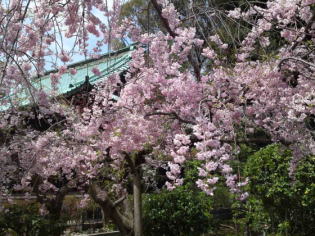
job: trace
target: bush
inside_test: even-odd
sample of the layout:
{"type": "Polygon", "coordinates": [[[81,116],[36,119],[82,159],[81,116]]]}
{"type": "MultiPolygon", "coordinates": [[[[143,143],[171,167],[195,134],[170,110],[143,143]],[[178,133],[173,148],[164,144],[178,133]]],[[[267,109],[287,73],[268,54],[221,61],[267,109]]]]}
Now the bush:
{"type": "Polygon", "coordinates": [[[144,206],[144,223],[145,235],[160,236],[164,235],[167,236],[190,236],[199,235],[202,233],[207,232],[211,221],[210,209],[211,209],[209,197],[200,192],[187,191],[184,187],[180,187],[170,192],[168,191],[163,191],[158,194],[150,194],[145,197],[144,206]]]}
{"type": "Polygon", "coordinates": [[[0,235],[7,235],[7,233],[18,236],[22,235],[29,236],[39,236],[56,235],[60,235],[64,231],[65,227],[64,220],[56,221],[51,221],[47,216],[43,216],[39,215],[39,205],[35,203],[30,204],[26,202],[27,203],[9,205],[3,209],[3,210],[0,214],[0,235]]]}
{"type": "Polygon", "coordinates": [[[246,204],[247,212],[247,220],[253,230],[262,232],[265,229],[272,233],[277,233],[281,235],[315,235],[315,156],[309,156],[302,159],[298,165],[292,177],[289,173],[290,163],[292,157],[291,152],[278,145],[274,144],[260,150],[248,158],[245,168],[245,173],[250,179],[248,190],[250,193],[250,197],[246,204]]]}
{"type": "Polygon", "coordinates": [[[211,207],[213,202],[210,197],[196,188],[195,183],[198,177],[198,169],[197,171],[198,161],[190,161],[185,164],[183,176],[184,178],[184,185],[175,189],[176,190],[170,191],[164,190],[159,193],[153,194],[147,194],[144,198],[144,227],[145,235],[156,236],[192,236],[199,235],[208,231],[212,222],[211,207]]]}

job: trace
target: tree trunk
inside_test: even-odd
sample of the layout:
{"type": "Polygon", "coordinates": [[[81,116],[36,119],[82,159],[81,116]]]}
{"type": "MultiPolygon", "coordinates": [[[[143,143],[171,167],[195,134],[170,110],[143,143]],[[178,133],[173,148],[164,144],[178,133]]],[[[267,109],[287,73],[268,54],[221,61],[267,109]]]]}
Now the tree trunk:
{"type": "Polygon", "coordinates": [[[129,219],[128,219],[123,215],[122,215],[117,207],[109,198],[107,193],[99,188],[96,184],[91,184],[89,193],[94,201],[101,206],[102,209],[105,216],[113,221],[113,222],[118,228],[120,232],[121,236],[132,236],[133,234],[132,224],[131,224],[129,219]]]}
{"type": "Polygon", "coordinates": [[[142,213],[142,202],[141,183],[139,174],[137,170],[136,171],[133,175],[133,193],[134,213],[134,236],[143,236],[143,232],[142,213]]]}
{"type": "Polygon", "coordinates": [[[58,221],[60,219],[61,213],[62,208],[64,199],[66,194],[66,192],[61,191],[56,194],[55,198],[51,199],[52,200],[47,200],[45,205],[46,205],[48,211],[50,216],[50,219],[54,221],[58,221]]]}
{"type": "Polygon", "coordinates": [[[124,155],[130,167],[133,186],[133,203],[134,209],[133,220],[134,236],[143,236],[142,210],[142,202],[141,181],[141,164],[145,162],[145,156],[150,153],[152,152],[152,148],[150,147],[140,151],[134,155],[131,156],[129,153],[123,152],[124,155]]]}

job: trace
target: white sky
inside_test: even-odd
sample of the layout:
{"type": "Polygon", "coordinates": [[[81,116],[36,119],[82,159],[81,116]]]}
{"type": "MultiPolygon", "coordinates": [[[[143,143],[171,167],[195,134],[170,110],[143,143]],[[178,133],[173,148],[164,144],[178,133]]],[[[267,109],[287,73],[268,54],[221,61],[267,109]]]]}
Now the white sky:
{"type": "MultiPolygon", "coordinates": [[[[73,48],[75,42],[75,38],[66,38],[63,34],[63,44],[64,50],[69,51],[73,48]]],[[[101,39],[101,37],[99,38],[91,34],[89,34],[88,47],[88,51],[92,51],[92,50],[95,46],[97,42],[97,41],[101,39]]],[[[103,12],[99,11],[98,9],[94,8],[92,11],[93,14],[106,24],[107,24],[107,20],[106,16],[104,16],[103,12]]],[[[74,54],[76,55],[73,55],[71,59],[73,59],[67,64],[71,64],[76,62],[81,61],[85,59],[84,55],[74,54]]],[[[108,52],[108,48],[107,45],[104,45],[101,53],[105,53],[108,52]]],[[[113,0],[107,0],[107,5],[108,4],[110,9],[112,8],[113,0]]],[[[46,67],[48,70],[51,69],[51,65],[47,65],[46,67]]],[[[59,64],[62,65],[61,61],[59,64]]]]}
{"type": "MultiPolygon", "coordinates": [[[[75,38],[67,38],[63,36],[63,46],[64,50],[69,51],[73,48],[75,42],[75,38]]],[[[90,37],[88,42],[87,43],[89,44],[88,49],[90,52],[95,46],[97,41],[101,39],[102,38],[98,38],[95,36],[90,34],[89,37],[90,37]]],[[[92,12],[96,16],[103,22],[107,25],[107,19],[102,12],[97,9],[94,8],[92,12]]],[[[74,54],[72,58],[72,61],[69,62],[69,64],[77,62],[85,59],[83,55],[74,54]]],[[[10,2],[10,0],[2,0],[4,1],[0,1],[1,6],[2,6],[6,7],[10,2]]],[[[105,45],[101,49],[101,53],[105,53],[108,52],[108,47],[109,46],[105,45]]],[[[113,0],[103,0],[104,2],[107,1],[109,8],[112,8],[113,2],[113,0]]],[[[33,0],[30,5],[30,9],[35,8],[34,3],[35,5],[36,0],[33,0]]],[[[52,69],[52,65],[51,63],[47,63],[46,68],[48,70],[52,69]]],[[[47,62],[51,62],[53,58],[47,57],[47,62]]],[[[54,45],[53,43],[51,48],[54,52],[56,50],[54,45]]],[[[122,3],[130,1],[128,0],[121,0],[122,3]]],[[[58,64],[60,65],[63,63],[59,62],[58,64]]],[[[60,36],[58,41],[60,42],[60,36]]],[[[26,21],[27,23],[27,18],[26,21]]]]}

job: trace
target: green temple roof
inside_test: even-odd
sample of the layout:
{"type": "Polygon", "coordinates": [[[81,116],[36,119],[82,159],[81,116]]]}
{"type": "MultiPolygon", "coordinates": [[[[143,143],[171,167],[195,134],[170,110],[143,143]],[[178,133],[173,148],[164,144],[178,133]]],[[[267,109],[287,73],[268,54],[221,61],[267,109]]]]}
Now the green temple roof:
{"type": "MultiPolygon", "coordinates": [[[[113,52],[107,53],[103,55],[96,59],[90,59],[72,64],[68,65],[68,69],[73,68],[78,72],[74,75],[72,75],[68,72],[62,75],[57,85],[57,89],[53,90],[50,75],[52,73],[56,73],[58,70],[52,70],[47,72],[42,76],[38,78],[34,78],[31,83],[32,87],[36,90],[41,90],[48,94],[53,91],[54,91],[54,96],[58,97],[59,96],[68,94],[74,91],[82,86],[86,81],[86,75],[90,79],[88,80],[89,84],[93,85],[99,82],[106,80],[107,77],[115,73],[124,71],[128,69],[128,63],[131,59],[131,52],[134,50],[135,46],[134,44],[124,48],[113,52]],[[96,75],[91,71],[94,67],[98,68],[100,72],[100,75],[96,75]]],[[[29,105],[33,103],[29,92],[26,88],[22,92],[16,93],[16,92],[2,98],[1,100],[6,102],[0,106],[0,111],[4,111],[8,109],[13,106],[12,100],[14,100],[14,106],[24,106],[29,105]]]]}

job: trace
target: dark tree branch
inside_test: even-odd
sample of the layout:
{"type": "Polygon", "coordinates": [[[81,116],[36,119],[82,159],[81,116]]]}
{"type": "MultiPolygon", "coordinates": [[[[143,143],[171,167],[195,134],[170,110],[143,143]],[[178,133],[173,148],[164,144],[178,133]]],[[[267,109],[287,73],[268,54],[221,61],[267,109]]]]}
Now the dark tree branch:
{"type": "Polygon", "coordinates": [[[286,61],[290,60],[294,60],[302,63],[309,66],[310,67],[311,67],[315,68],[315,64],[304,60],[300,58],[292,57],[288,57],[283,59],[279,62],[278,66],[280,70],[281,68],[281,67],[286,61]]]}
{"type": "Polygon", "coordinates": [[[132,173],[135,173],[136,172],[136,168],[133,161],[132,160],[130,154],[124,151],[120,152],[124,155],[127,162],[130,168],[132,173]]]}
{"type": "Polygon", "coordinates": [[[93,183],[91,183],[89,187],[89,193],[93,200],[102,207],[104,213],[106,217],[110,218],[117,226],[122,236],[128,236],[132,234],[133,229],[131,220],[126,217],[126,216],[121,214],[121,213],[115,204],[110,199],[106,191],[100,189],[100,188],[97,184],[93,183]]]}
{"type": "Polygon", "coordinates": [[[161,8],[157,2],[156,0],[151,0],[151,2],[154,7],[154,8],[158,14],[159,17],[162,22],[163,25],[169,34],[174,38],[178,35],[170,28],[170,27],[167,19],[163,17],[162,13],[162,9],[161,8]]]}
{"type": "Polygon", "coordinates": [[[307,35],[308,30],[310,29],[315,19],[315,15],[313,11],[313,15],[309,22],[307,24],[304,31],[305,33],[302,39],[303,40],[297,41],[295,41],[295,42],[290,49],[290,50],[294,50],[298,45],[300,41],[301,43],[305,38],[307,35]]]}
{"type": "Polygon", "coordinates": [[[115,207],[125,200],[126,198],[126,196],[124,196],[114,202],[113,204],[115,207]]]}
{"type": "MultiPolygon", "coordinates": [[[[162,10],[156,0],[151,0],[151,2],[159,17],[162,22],[163,25],[169,34],[174,38],[177,36],[179,35],[176,33],[171,29],[167,19],[163,17],[162,12],[162,10]]],[[[191,52],[188,56],[188,59],[192,66],[196,77],[199,82],[201,78],[200,66],[193,57],[191,52]]]]}
{"type": "Polygon", "coordinates": [[[153,113],[149,113],[144,116],[146,118],[153,116],[158,116],[156,115],[165,116],[169,116],[173,118],[174,119],[176,119],[183,123],[194,125],[196,125],[196,123],[192,121],[190,121],[183,119],[180,117],[179,117],[177,113],[173,112],[167,113],[169,112],[151,112],[153,113]]]}

